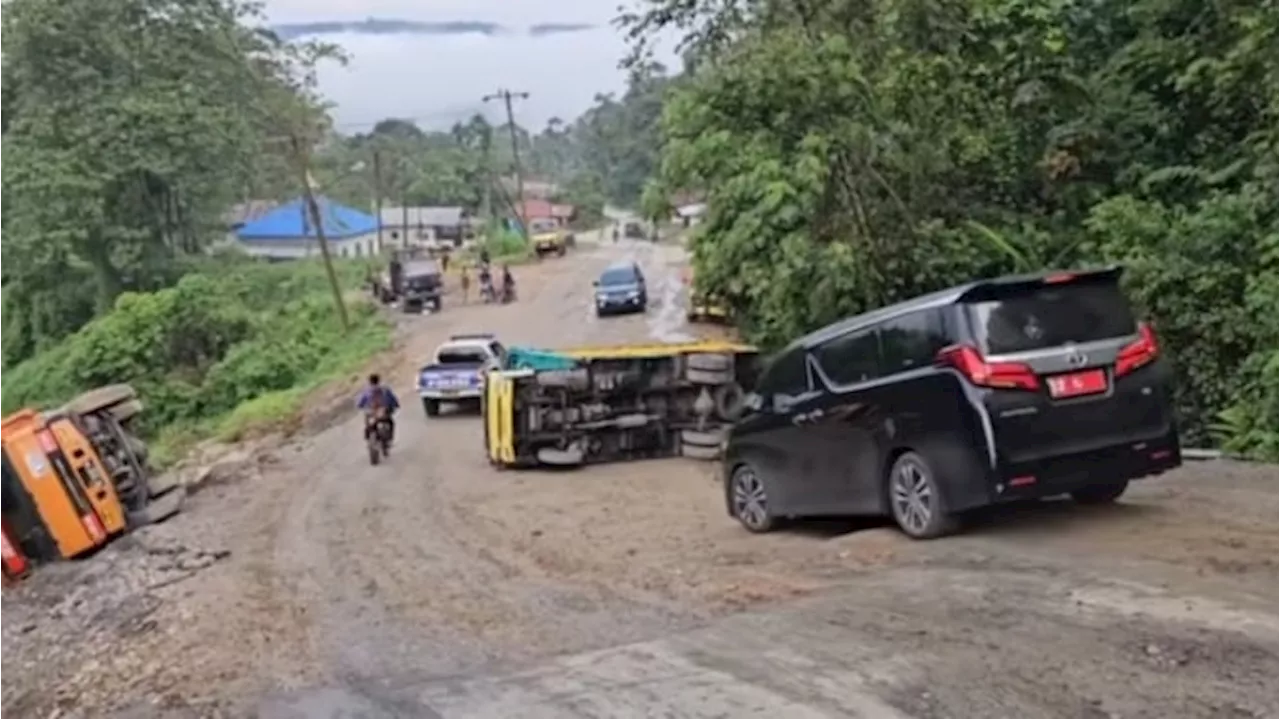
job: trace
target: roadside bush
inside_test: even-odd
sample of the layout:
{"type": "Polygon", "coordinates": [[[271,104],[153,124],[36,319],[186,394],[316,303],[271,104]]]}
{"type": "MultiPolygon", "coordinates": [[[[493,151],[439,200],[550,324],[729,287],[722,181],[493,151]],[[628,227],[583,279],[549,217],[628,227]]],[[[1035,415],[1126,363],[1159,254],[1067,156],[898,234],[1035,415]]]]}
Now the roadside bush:
{"type": "MultiPolygon", "coordinates": [[[[129,293],[120,297],[112,310],[51,348],[7,371],[2,401],[6,412],[22,406],[51,407],[91,387],[118,382],[131,382],[142,395],[148,409],[143,416],[144,428],[153,434],[174,425],[190,426],[213,422],[243,404],[270,393],[306,387],[348,367],[387,344],[388,331],[370,304],[356,301],[349,308],[354,330],[344,335],[334,311],[331,293],[321,264],[306,262],[273,265],[233,259],[213,262],[169,288],[152,293],[129,293]]],[[[340,280],[349,288],[357,287],[366,267],[358,263],[339,263],[340,280]]]]}

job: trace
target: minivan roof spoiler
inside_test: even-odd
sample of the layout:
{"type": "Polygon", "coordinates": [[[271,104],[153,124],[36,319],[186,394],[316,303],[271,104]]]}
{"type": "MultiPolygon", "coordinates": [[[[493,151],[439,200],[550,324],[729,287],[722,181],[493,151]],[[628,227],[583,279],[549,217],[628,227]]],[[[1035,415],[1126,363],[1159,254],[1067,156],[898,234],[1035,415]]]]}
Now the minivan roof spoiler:
{"type": "Polygon", "coordinates": [[[1066,271],[1053,271],[1009,276],[977,281],[960,291],[956,298],[956,302],[974,301],[1001,295],[1008,291],[1043,285],[1084,283],[1117,282],[1124,271],[1123,266],[1115,265],[1104,268],[1066,271]]]}

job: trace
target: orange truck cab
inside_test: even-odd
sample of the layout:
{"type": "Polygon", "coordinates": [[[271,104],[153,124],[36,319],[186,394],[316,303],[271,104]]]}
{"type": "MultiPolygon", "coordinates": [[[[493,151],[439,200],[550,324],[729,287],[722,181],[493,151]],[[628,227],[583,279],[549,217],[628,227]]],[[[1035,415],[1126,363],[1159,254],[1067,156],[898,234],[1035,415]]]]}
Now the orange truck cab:
{"type": "Polygon", "coordinates": [[[6,533],[14,546],[6,548],[34,561],[76,557],[96,548],[126,529],[127,519],[125,509],[97,451],[86,435],[69,415],[54,413],[46,415],[25,408],[7,417],[0,424],[3,449],[3,515],[6,533]]]}

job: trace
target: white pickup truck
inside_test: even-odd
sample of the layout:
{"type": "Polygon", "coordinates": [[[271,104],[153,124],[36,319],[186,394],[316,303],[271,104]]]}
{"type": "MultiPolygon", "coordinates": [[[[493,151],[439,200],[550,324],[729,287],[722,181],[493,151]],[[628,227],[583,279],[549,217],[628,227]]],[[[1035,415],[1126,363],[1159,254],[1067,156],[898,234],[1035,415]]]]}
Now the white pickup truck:
{"type": "Polygon", "coordinates": [[[506,350],[492,333],[454,335],[436,349],[434,359],[419,370],[416,386],[427,417],[438,416],[442,403],[468,404],[478,409],[483,388],[483,373],[491,368],[505,366],[506,350]]]}

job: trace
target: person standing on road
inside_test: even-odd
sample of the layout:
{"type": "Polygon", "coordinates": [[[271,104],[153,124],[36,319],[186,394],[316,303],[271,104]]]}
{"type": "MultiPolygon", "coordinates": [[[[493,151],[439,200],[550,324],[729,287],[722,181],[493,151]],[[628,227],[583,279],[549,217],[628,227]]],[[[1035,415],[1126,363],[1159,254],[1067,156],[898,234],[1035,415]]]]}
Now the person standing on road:
{"type": "Polygon", "coordinates": [[[466,265],[459,265],[460,279],[460,284],[463,304],[469,304],[470,273],[466,265]]]}

